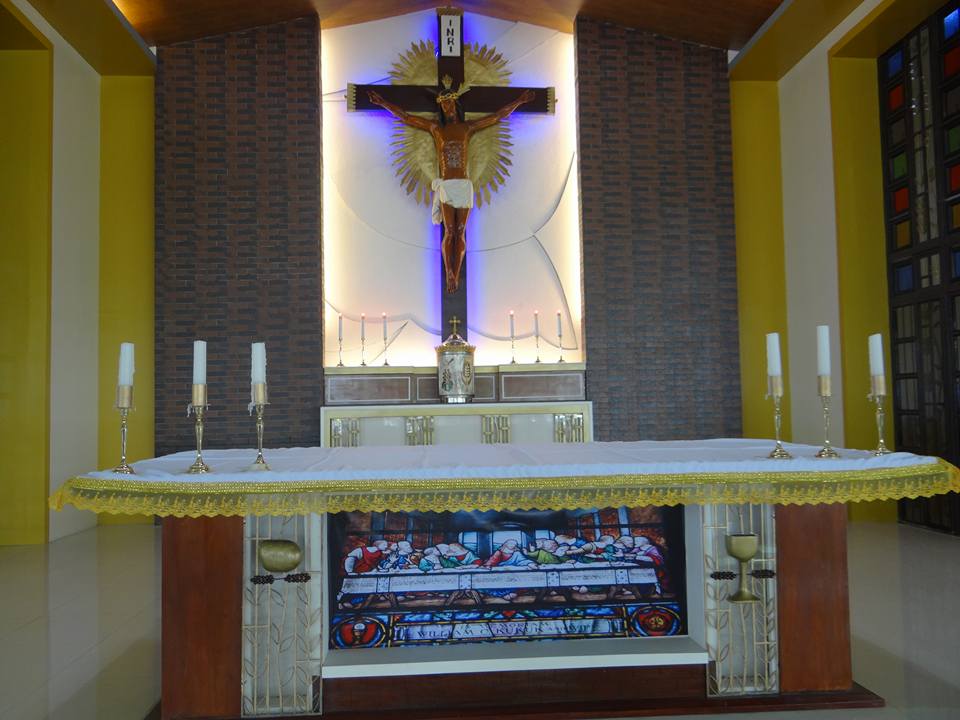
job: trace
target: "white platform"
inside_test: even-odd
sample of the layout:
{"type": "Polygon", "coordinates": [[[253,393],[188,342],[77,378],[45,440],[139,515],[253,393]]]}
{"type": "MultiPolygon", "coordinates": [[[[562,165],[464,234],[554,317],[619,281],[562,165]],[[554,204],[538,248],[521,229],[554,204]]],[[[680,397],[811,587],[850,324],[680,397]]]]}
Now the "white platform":
{"type": "Polygon", "coordinates": [[[544,670],[609,667],[635,667],[673,665],[704,665],[709,661],[706,650],[688,637],[628,638],[505,643],[480,643],[447,647],[441,646],[330,650],[325,658],[322,671],[324,679],[381,676],[430,675],[436,674],[544,670]]]}

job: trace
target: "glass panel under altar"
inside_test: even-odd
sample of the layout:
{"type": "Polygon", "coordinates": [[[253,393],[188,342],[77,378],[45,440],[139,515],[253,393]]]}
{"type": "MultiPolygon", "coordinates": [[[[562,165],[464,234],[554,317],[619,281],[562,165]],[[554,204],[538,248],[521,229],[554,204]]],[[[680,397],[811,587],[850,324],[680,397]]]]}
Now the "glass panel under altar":
{"type": "Polygon", "coordinates": [[[329,615],[328,642],[330,649],[396,647],[683,635],[687,633],[683,508],[620,508],[550,511],[423,513],[372,512],[335,514],[328,518],[329,615]]]}

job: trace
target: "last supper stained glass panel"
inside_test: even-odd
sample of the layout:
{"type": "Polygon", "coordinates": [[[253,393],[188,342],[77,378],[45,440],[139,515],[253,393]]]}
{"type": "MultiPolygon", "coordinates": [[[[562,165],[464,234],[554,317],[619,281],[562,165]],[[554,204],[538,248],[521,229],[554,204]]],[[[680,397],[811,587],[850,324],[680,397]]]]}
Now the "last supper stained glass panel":
{"type": "Polygon", "coordinates": [[[331,567],[329,644],[331,648],[382,647],[564,639],[613,638],[679,635],[686,633],[685,577],[682,508],[614,508],[562,511],[423,513],[341,513],[330,517],[328,547],[331,567]]]}

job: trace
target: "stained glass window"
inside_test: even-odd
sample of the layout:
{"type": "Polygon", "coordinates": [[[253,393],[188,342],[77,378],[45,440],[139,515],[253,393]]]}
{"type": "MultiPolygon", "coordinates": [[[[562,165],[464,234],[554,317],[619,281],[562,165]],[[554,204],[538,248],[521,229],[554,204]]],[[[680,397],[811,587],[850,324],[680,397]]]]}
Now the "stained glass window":
{"type": "Polygon", "coordinates": [[[896,267],[894,270],[894,284],[895,292],[900,293],[909,292],[913,290],[913,272],[911,263],[907,263],[896,267]]]}
{"type": "MultiPolygon", "coordinates": [[[[960,0],[954,0],[880,56],[877,67],[881,107],[891,315],[891,346],[895,440],[897,449],[938,455],[954,462],[960,461],[960,0]]],[[[960,533],[960,498],[954,496],[900,502],[900,518],[960,533]]]]}
{"type": "Polygon", "coordinates": [[[960,10],[954,10],[947,14],[944,19],[944,35],[945,39],[949,39],[956,35],[960,29],[960,10]]]}

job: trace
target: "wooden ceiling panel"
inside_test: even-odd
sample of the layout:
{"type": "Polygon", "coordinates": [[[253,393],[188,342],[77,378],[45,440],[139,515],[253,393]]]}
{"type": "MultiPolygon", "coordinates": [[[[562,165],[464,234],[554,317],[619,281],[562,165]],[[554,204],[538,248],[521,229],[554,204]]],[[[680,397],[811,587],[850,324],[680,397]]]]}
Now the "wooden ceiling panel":
{"type": "MultiPolygon", "coordinates": [[[[545,26],[568,32],[572,30],[575,17],[579,14],[714,47],[740,49],[777,7],[780,0],[463,0],[454,4],[471,12],[545,26]]],[[[343,26],[432,8],[444,3],[434,0],[213,0],[113,0],[148,43],[161,45],[283,21],[317,12],[324,28],[343,26]]]]}

